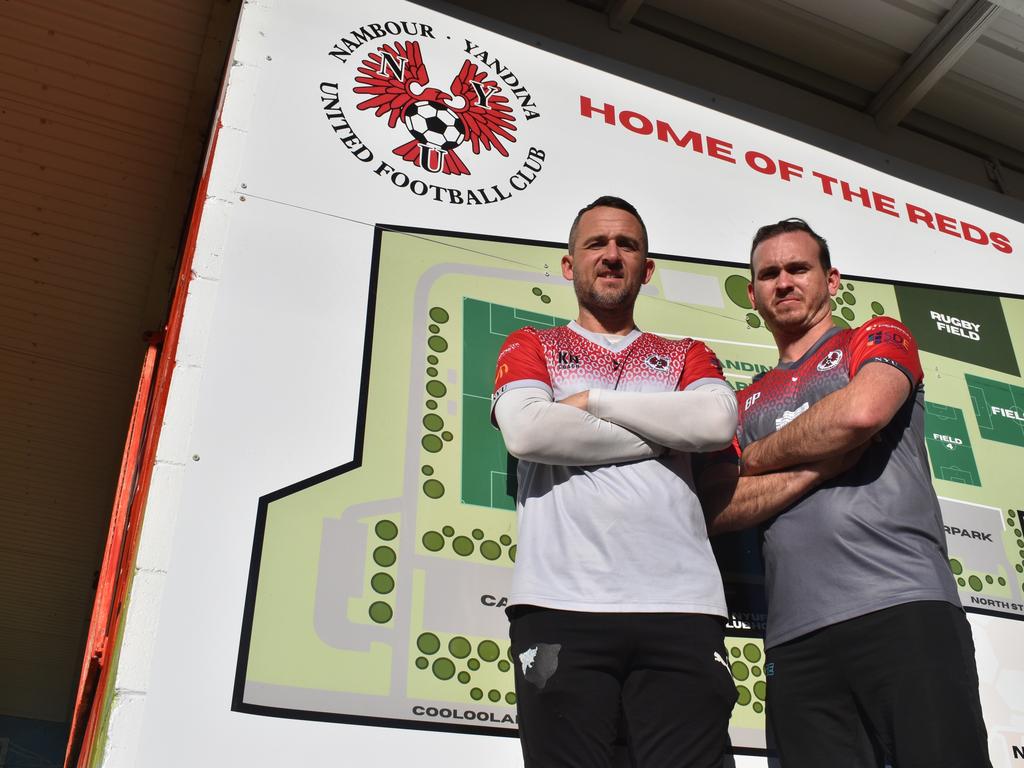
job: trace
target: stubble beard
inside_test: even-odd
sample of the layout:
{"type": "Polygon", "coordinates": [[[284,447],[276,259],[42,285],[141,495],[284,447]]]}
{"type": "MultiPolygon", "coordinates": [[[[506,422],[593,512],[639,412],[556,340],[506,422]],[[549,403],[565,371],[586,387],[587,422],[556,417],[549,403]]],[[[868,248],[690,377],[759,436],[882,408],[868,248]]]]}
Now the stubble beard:
{"type": "Polygon", "coordinates": [[[590,286],[584,285],[579,280],[574,280],[574,288],[580,306],[593,313],[601,313],[631,309],[635,303],[639,290],[639,286],[624,285],[615,291],[599,291],[593,282],[590,286]]]}

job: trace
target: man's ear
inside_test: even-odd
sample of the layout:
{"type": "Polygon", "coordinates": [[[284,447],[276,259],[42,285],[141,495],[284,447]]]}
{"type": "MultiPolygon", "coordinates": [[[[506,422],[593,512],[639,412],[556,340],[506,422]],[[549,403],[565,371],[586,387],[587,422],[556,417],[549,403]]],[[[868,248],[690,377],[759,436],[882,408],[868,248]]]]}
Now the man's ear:
{"type": "Polygon", "coordinates": [[[655,263],[653,259],[645,258],[645,270],[642,284],[646,285],[651,280],[655,270],[655,263]]]}
{"type": "Polygon", "coordinates": [[[747,287],[747,291],[748,299],[753,309],[756,311],[756,302],[754,288],[752,282],[748,282],[747,287]]]}
{"type": "Polygon", "coordinates": [[[562,257],[561,262],[562,275],[567,280],[573,280],[573,259],[572,255],[567,253],[562,257]]]}
{"type": "Polygon", "coordinates": [[[838,292],[838,288],[841,281],[841,275],[837,268],[833,267],[830,267],[827,273],[827,283],[829,295],[834,297],[838,292]]]}

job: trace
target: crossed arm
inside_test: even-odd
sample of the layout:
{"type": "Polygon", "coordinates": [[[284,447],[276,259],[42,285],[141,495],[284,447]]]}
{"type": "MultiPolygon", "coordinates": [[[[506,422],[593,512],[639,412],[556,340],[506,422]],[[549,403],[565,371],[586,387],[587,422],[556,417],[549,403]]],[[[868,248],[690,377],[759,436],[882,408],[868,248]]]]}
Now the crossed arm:
{"type": "Polygon", "coordinates": [[[585,391],[555,403],[549,392],[538,387],[525,387],[505,392],[497,401],[494,414],[510,455],[539,463],[581,466],[617,463],[659,456],[668,450],[695,451],[717,450],[727,445],[734,435],[736,420],[735,396],[726,384],[717,381],[679,392],[642,393],[601,390],[585,391]]]}
{"type": "Polygon", "coordinates": [[[739,464],[721,463],[708,467],[698,480],[698,488],[711,534],[747,528],[774,516],[822,483],[851,468],[860,458],[873,436],[890,422],[911,393],[911,382],[901,370],[884,364],[865,364],[847,386],[823,398],[789,424],[766,438],[750,444],[744,450],[739,464]]]}

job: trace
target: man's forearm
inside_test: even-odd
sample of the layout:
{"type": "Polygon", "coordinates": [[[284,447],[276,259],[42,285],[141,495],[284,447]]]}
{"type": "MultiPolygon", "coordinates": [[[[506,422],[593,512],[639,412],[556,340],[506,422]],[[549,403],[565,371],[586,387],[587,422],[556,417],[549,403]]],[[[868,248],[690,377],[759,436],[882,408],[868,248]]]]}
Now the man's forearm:
{"type": "Polygon", "coordinates": [[[600,419],[576,407],[553,402],[545,391],[532,388],[510,390],[501,396],[495,406],[495,417],[509,453],[517,458],[538,463],[571,466],[588,466],[626,462],[656,457],[665,451],[663,447],[638,435],[623,427],[600,419]]]}
{"type": "Polygon", "coordinates": [[[760,476],[738,476],[734,465],[725,465],[714,474],[718,476],[701,484],[701,499],[708,522],[709,534],[713,535],[748,528],[773,517],[794,503],[814,488],[821,480],[821,474],[809,468],[797,468],[760,476]]]}

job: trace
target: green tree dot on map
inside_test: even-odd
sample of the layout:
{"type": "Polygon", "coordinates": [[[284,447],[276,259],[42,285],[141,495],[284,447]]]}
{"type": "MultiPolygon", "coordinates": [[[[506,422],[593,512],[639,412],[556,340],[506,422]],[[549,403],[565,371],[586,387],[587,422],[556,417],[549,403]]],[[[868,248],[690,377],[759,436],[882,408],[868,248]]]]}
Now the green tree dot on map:
{"type": "Polygon", "coordinates": [[[451,525],[447,525],[442,528],[442,532],[445,537],[450,537],[454,536],[455,530],[451,525]]]}
{"type": "Polygon", "coordinates": [[[1024,568],[1021,564],[1017,564],[1015,567],[1018,573],[1024,572],[1024,568]]]}
{"type": "Polygon", "coordinates": [[[438,406],[437,402],[433,400],[428,400],[424,403],[429,410],[436,410],[438,406]]]}
{"type": "Polygon", "coordinates": [[[474,688],[470,690],[470,695],[473,700],[479,701],[483,696],[483,691],[479,688],[474,688]]]}
{"type": "Polygon", "coordinates": [[[963,571],[963,567],[959,560],[952,558],[950,561],[950,566],[952,571],[954,575],[960,575],[963,571]]]}
{"type": "Polygon", "coordinates": [[[429,666],[429,660],[421,656],[416,658],[415,662],[415,666],[419,669],[424,670],[429,666]]]}
{"type": "Polygon", "coordinates": [[[742,275],[734,274],[725,279],[724,285],[724,289],[727,296],[735,305],[743,309],[753,309],[748,297],[747,288],[749,284],[749,279],[742,275]]]}
{"type": "Polygon", "coordinates": [[[761,325],[761,319],[757,314],[753,313],[748,313],[745,318],[747,326],[751,328],[759,328],[761,325]]]}
{"type": "Polygon", "coordinates": [[[1017,543],[1018,547],[1024,549],[1024,539],[1017,539],[1017,543]]]}
{"type": "Polygon", "coordinates": [[[396,554],[394,550],[387,546],[380,546],[374,549],[372,557],[375,563],[382,567],[389,567],[395,563],[396,559],[396,554]]]}
{"type": "Polygon", "coordinates": [[[491,689],[488,693],[488,698],[491,702],[496,703],[500,701],[502,696],[499,690],[491,689]]]}
{"type": "Polygon", "coordinates": [[[1019,538],[1023,535],[1022,534],[1020,529],[1014,529],[1014,536],[1019,538]]]}
{"type": "Polygon", "coordinates": [[[446,442],[451,442],[453,439],[453,433],[449,431],[445,431],[441,433],[442,440],[446,442]]]}
{"type": "Polygon", "coordinates": [[[484,532],[480,529],[477,528],[472,530],[471,536],[478,541],[484,539],[484,532]]]}
{"type": "Polygon", "coordinates": [[[845,291],[842,295],[843,301],[848,305],[856,305],[856,298],[853,294],[845,291]]]}
{"type": "Polygon", "coordinates": [[[980,591],[983,587],[983,583],[981,579],[976,575],[969,576],[968,582],[971,588],[976,591],[980,591]]]}
{"type": "Polygon", "coordinates": [[[760,702],[753,702],[752,708],[754,712],[759,714],[763,712],[765,706],[760,702]]]}
{"type": "Polygon", "coordinates": [[[428,327],[428,331],[432,334],[436,334],[440,332],[440,328],[438,325],[434,324],[430,324],[428,327]]]}
{"type": "Polygon", "coordinates": [[[746,659],[752,663],[757,662],[761,659],[761,650],[755,643],[746,643],[743,648],[743,654],[746,659]]]}
{"type": "Polygon", "coordinates": [[[442,324],[446,323],[449,319],[449,315],[447,311],[440,307],[433,307],[429,312],[430,319],[437,323],[442,324]]]}
{"type": "Polygon", "coordinates": [[[440,416],[434,413],[428,413],[423,417],[422,422],[425,428],[433,432],[436,432],[440,430],[444,427],[444,421],[440,416]]]}
{"type": "Polygon", "coordinates": [[[510,705],[515,705],[517,700],[514,692],[510,692],[506,694],[505,699],[506,703],[510,705]]]}
{"type": "Polygon", "coordinates": [[[736,685],[738,697],[736,702],[743,707],[749,704],[752,698],[750,690],[746,686],[740,685],[736,685]]]}
{"type": "Polygon", "coordinates": [[[1007,522],[1008,526],[1012,527],[1015,523],[1015,519],[1013,515],[1011,515],[1007,517],[1007,522]]]}
{"type": "Polygon", "coordinates": [[[471,675],[466,671],[460,671],[457,676],[458,681],[463,684],[468,684],[471,679],[471,675]]]}
{"type": "Polygon", "coordinates": [[[847,320],[852,322],[855,318],[855,314],[853,310],[849,309],[849,307],[844,307],[841,311],[842,316],[847,320]]]}
{"type": "Polygon", "coordinates": [[[398,535],[398,527],[392,520],[381,520],[376,523],[374,530],[378,538],[387,541],[393,540],[398,535]]]}
{"type": "Polygon", "coordinates": [[[461,636],[455,636],[449,642],[448,649],[452,656],[461,659],[465,658],[470,654],[472,647],[469,640],[461,636]]]}
{"type": "Polygon", "coordinates": [[[452,543],[452,547],[457,554],[464,557],[470,555],[474,550],[474,544],[471,539],[465,536],[457,536],[452,543]]]}
{"type": "Polygon", "coordinates": [[[441,381],[435,380],[429,380],[426,385],[426,390],[432,397],[439,398],[445,396],[447,389],[445,385],[441,381]]]}
{"type": "Polygon", "coordinates": [[[422,447],[427,451],[433,453],[439,452],[443,446],[442,440],[434,434],[427,434],[422,438],[421,443],[422,447]]]}
{"type": "Polygon", "coordinates": [[[740,657],[741,653],[741,651],[739,647],[732,647],[730,650],[730,654],[735,658],[736,658],[740,657]]]}
{"type": "Polygon", "coordinates": [[[511,561],[515,563],[516,556],[516,552],[517,548],[516,545],[512,545],[508,551],[508,555],[511,561]]]}
{"type": "Polygon", "coordinates": [[[764,701],[766,697],[766,684],[763,680],[759,680],[753,684],[753,692],[756,698],[764,701]]]}
{"type": "Polygon", "coordinates": [[[854,291],[856,286],[852,283],[848,282],[846,285],[846,290],[853,291],[854,291]]]}
{"type": "Polygon", "coordinates": [[[388,594],[393,591],[395,582],[393,578],[388,574],[380,572],[375,574],[371,579],[371,588],[379,594],[388,594]]]}
{"type": "Polygon", "coordinates": [[[480,668],[480,663],[478,659],[474,658],[470,658],[467,662],[468,669],[475,671],[480,668]]]}
{"type": "Polygon", "coordinates": [[[533,295],[538,296],[542,295],[543,291],[540,287],[533,287],[532,290],[533,295]]]}
{"type": "Polygon", "coordinates": [[[423,534],[422,540],[423,546],[429,551],[436,552],[441,550],[444,546],[444,539],[437,531],[429,531],[423,534]]]}
{"type": "Polygon", "coordinates": [[[378,601],[371,604],[368,611],[370,617],[375,623],[384,624],[391,620],[393,613],[392,608],[386,603],[378,601]]]}
{"type": "Polygon", "coordinates": [[[844,303],[842,296],[836,296],[833,300],[834,303],[839,306],[842,306],[844,303]]]}
{"type": "Polygon", "coordinates": [[[498,661],[497,666],[499,670],[504,673],[509,671],[511,667],[510,663],[507,659],[502,659],[498,661]]]}
{"type": "Polygon", "coordinates": [[[885,313],[884,306],[880,303],[876,301],[872,301],[870,305],[871,310],[875,313],[880,315],[885,313]]]}
{"type": "Polygon", "coordinates": [[[427,343],[429,348],[435,352],[442,353],[446,351],[448,347],[447,341],[442,337],[438,335],[429,336],[427,343]]]}
{"type": "Polygon", "coordinates": [[[551,298],[547,295],[545,294],[540,297],[541,301],[545,304],[549,304],[551,302],[551,298]]]}
{"type": "Polygon", "coordinates": [[[751,669],[751,675],[754,677],[760,677],[762,672],[761,668],[755,665],[751,669]]]}
{"type": "Polygon", "coordinates": [[[837,309],[837,304],[835,300],[830,298],[830,307],[833,312],[837,309]]]}
{"type": "Polygon", "coordinates": [[[994,580],[992,576],[990,575],[986,575],[985,578],[985,582],[989,584],[993,584],[994,580]]]}
{"type": "Polygon", "coordinates": [[[960,587],[965,587],[966,585],[966,580],[962,577],[957,577],[957,582],[960,587]]]}
{"type": "Polygon", "coordinates": [[[422,486],[424,494],[429,498],[434,499],[439,499],[444,495],[445,489],[441,482],[433,478],[425,481],[422,486]]]}
{"type": "Polygon", "coordinates": [[[842,283],[840,282],[839,284],[838,282],[837,289],[840,291],[844,290],[844,287],[842,283]]]}
{"type": "Polygon", "coordinates": [[[482,640],[477,647],[477,653],[480,658],[485,661],[490,662],[496,661],[500,655],[500,648],[493,640],[482,640]]]}
{"type": "MultiPolygon", "coordinates": [[[[504,546],[509,546],[512,542],[511,536],[506,534],[502,534],[499,539],[500,544],[504,546]]],[[[1024,546],[1024,544],[1021,545],[1024,546]]]]}
{"type": "Polygon", "coordinates": [[[999,576],[997,580],[998,584],[1001,586],[1006,586],[1006,580],[1003,576],[999,576]]]}
{"type": "Polygon", "coordinates": [[[832,319],[835,325],[841,328],[846,329],[850,329],[851,327],[847,321],[841,317],[836,315],[832,315],[832,319]]]}
{"type": "Polygon", "coordinates": [[[433,367],[428,367],[426,370],[427,375],[431,377],[435,377],[439,374],[437,368],[433,367]]]}
{"type": "Polygon", "coordinates": [[[495,542],[491,540],[485,540],[480,545],[480,554],[486,559],[492,561],[497,560],[501,555],[501,547],[495,542]]]}
{"type": "Polygon", "coordinates": [[[425,476],[429,476],[433,475],[434,471],[433,467],[429,465],[424,465],[421,467],[421,471],[425,476]]]}
{"type": "Polygon", "coordinates": [[[447,680],[452,678],[455,673],[455,665],[451,660],[445,657],[441,657],[434,660],[432,667],[432,671],[435,677],[441,680],[447,680]]]}
{"type": "Polygon", "coordinates": [[[437,365],[439,361],[438,357],[434,355],[428,355],[427,360],[428,364],[433,365],[437,365]]]}
{"type": "Polygon", "coordinates": [[[741,661],[736,661],[731,665],[731,669],[734,679],[742,681],[747,680],[750,675],[747,665],[741,661]]]}

